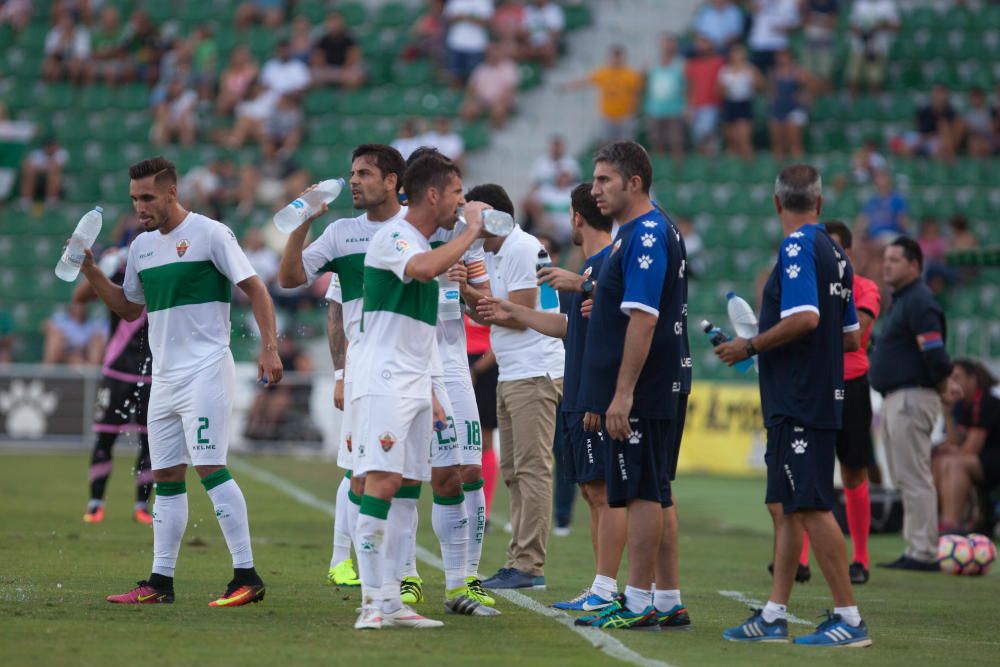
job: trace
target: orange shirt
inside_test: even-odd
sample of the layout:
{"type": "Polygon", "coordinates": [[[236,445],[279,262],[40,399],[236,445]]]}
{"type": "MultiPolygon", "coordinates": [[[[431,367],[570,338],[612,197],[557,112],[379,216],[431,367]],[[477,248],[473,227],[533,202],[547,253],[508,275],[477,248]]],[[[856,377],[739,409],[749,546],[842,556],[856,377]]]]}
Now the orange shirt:
{"type": "Polygon", "coordinates": [[[599,104],[601,113],[606,119],[615,121],[626,120],[635,116],[638,108],[640,97],[644,82],[642,74],[626,67],[616,68],[606,66],[595,70],[591,73],[589,79],[600,91],[600,99],[599,104]]]}
{"type": "MultiPolygon", "coordinates": [[[[875,320],[878,316],[880,311],[880,293],[876,283],[855,273],[853,289],[856,311],[867,311],[875,320]]],[[[862,332],[862,340],[858,350],[844,353],[844,380],[850,380],[862,377],[868,372],[870,365],[867,350],[873,327],[862,332]]]]}

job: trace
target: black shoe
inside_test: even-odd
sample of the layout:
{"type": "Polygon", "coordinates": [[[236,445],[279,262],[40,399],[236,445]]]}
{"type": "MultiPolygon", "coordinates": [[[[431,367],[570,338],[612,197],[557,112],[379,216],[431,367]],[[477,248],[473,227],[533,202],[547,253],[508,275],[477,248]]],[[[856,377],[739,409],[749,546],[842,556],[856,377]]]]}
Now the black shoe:
{"type": "Polygon", "coordinates": [[[891,569],[932,572],[940,572],[940,568],[937,562],[931,561],[921,561],[902,555],[896,560],[890,563],[879,563],[877,566],[891,569]]]}
{"type": "MultiPolygon", "coordinates": [[[[802,565],[801,563],[797,565],[795,580],[798,583],[807,583],[811,578],[811,571],[809,565],[802,565]]],[[[769,573],[773,576],[774,570],[774,565],[772,561],[768,566],[769,573]]]]}
{"type": "Polygon", "coordinates": [[[855,561],[850,564],[849,569],[849,573],[851,584],[860,585],[866,584],[869,580],[869,572],[862,563],[855,561]]]}

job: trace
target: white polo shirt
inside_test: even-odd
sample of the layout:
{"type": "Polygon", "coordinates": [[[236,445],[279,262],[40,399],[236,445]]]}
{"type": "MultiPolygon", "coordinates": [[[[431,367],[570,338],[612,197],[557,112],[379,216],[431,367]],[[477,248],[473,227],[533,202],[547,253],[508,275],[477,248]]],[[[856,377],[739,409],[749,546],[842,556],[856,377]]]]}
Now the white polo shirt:
{"type": "MultiPolygon", "coordinates": [[[[493,325],[490,332],[491,346],[496,356],[499,369],[498,380],[502,382],[545,376],[555,379],[563,377],[564,368],[564,347],[561,340],[547,336],[531,329],[519,330],[493,325]]],[[[508,299],[511,292],[525,289],[538,288],[535,307],[539,311],[560,313],[558,294],[547,286],[538,287],[536,266],[541,245],[535,237],[516,226],[496,253],[486,253],[486,261],[493,294],[499,298],[508,299]]]]}

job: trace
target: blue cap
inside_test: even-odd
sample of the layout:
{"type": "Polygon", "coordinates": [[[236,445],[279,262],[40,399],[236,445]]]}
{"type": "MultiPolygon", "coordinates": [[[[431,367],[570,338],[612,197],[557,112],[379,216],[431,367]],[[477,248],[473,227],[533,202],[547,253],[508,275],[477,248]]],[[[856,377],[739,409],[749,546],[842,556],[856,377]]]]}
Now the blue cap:
{"type": "Polygon", "coordinates": [[[95,210],[100,213],[103,213],[103,208],[100,206],[95,206],[95,210]]]}
{"type": "Polygon", "coordinates": [[[726,295],[727,300],[729,300],[733,299],[736,295],[733,291],[729,291],[726,295]]]}

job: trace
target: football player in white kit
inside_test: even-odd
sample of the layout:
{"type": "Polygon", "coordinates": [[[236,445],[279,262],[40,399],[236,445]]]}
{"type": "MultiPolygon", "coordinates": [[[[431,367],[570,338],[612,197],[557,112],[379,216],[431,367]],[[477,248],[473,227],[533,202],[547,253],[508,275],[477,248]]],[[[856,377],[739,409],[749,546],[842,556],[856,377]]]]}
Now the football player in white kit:
{"type": "MultiPolygon", "coordinates": [[[[403,217],[407,209],[400,205],[397,193],[407,164],[397,150],[383,144],[362,144],[352,154],[350,184],[353,207],[365,211],[359,217],[335,220],[316,240],[304,248],[311,222],[326,213],[325,205],[289,235],[279,266],[279,282],[284,287],[293,287],[312,282],[327,270],[334,273],[329,293],[328,334],[336,376],[335,407],[344,411],[338,453],[338,465],[346,471],[337,492],[333,551],[327,578],[329,582],[341,586],[360,586],[350,557],[351,535],[357,520],[364,480],[352,478],[351,390],[353,375],[350,369],[350,351],[357,342],[361,332],[364,259],[371,237],[386,223],[403,217]]],[[[400,493],[412,495],[412,489],[407,488],[400,493]]]]}

